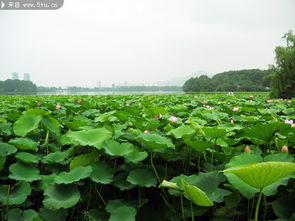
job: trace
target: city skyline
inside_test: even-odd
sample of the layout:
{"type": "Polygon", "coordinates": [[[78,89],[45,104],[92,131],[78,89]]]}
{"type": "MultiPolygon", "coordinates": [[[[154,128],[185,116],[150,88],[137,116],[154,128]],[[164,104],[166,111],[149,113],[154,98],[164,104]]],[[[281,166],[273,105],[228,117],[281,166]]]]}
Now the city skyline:
{"type": "Polygon", "coordinates": [[[274,64],[274,50],[276,46],[286,45],[282,37],[289,30],[294,29],[295,13],[295,0],[252,0],[244,1],[226,0],[212,1],[190,0],[186,1],[174,0],[142,0],[84,1],[72,0],[65,3],[61,9],[50,11],[1,11],[0,20],[1,32],[0,41],[6,43],[0,45],[0,73],[10,73],[16,70],[22,73],[27,72],[32,73],[31,78],[36,84],[46,86],[68,86],[75,85],[91,87],[96,87],[98,79],[105,85],[127,81],[133,84],[154,83],[177,77],[185,77],[198,70],[202,70],[214,74],[226,71],[257,68],[262,69],[267,69],[269,65],[274,64]]]}

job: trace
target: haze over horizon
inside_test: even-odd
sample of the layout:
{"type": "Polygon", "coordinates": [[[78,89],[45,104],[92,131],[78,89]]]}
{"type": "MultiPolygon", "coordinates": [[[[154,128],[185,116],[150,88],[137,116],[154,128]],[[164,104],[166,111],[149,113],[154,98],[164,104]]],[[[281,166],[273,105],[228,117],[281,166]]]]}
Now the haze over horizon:
{"type": "Polygon", "coordinates": [[[0,42],[0,81],[10,77],[11,72],[29,72],[33,82],[40,86],[74,86],[93,87],[97,85],[97,81],[101,81],[103,86],[127,82],[130,84],[155,83],[178,77],[186,77],[199,70],[214,74],[230,70],[259,68],[266,69],[268,65],[274,63],[274,50],[276,46],[286,44],[281,38],[288,30],[295,30],[295,0],[263,0],[259,1],[213,0],[206,1],[196,0],[181,1],[177,0],[128,0],[124,1],[114,0],[87,1],[65,0],[63,7],[55,11],[0,11],[0,25],[1,29],[0,42]]]}

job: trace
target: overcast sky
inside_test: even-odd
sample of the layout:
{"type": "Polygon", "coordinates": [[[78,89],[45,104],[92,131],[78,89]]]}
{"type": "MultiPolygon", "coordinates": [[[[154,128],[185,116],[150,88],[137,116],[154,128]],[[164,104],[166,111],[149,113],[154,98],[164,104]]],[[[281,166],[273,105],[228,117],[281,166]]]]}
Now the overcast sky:
{"type": "Polygon", "coordinates": [[[3,80],[10,77],[11,72],[25,72],[31,73],[31,78],[37,85],[50,86],[66,86],[73,85],[94,87],[99,79],[103,85],[117,84],[126,81],[130,83],[149,83],[156,82],[179,76],[186,76],[196,71],[201,70],[213,74],[229,70],[257,68],[265,69],[274,62],[274,50],[276,46],[283,45],[282,35],[291,29],[295,31],[295,0],[290,0],[65,0],[63,7],[55,11],[0,11],[0,79],[3,80]]]}

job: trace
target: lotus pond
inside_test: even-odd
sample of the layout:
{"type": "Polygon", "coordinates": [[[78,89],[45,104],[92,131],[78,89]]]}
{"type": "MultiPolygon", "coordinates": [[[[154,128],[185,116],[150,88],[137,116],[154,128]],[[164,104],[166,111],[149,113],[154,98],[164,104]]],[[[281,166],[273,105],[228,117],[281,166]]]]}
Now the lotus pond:
{"type": "Polygon", "coordinates": [[[56,221],[75,220],[98,221],[155,221],[206,220],[219,221],[242,220],[295,220],[295,167],[294,158],[295,136],[295,100],[268,100],[264,94],[254,96],[244,95],[135,95],[113,96],[0,96],[0,219],[11,221],[56,221]]]}

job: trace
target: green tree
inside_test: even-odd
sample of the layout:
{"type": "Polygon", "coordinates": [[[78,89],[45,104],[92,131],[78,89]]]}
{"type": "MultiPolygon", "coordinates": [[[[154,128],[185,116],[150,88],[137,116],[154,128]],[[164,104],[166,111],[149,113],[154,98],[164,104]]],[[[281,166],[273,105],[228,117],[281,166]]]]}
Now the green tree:
{"type": "Polygon", "coordinates": [[[273,67],[275,74],[272,80],[271,85],[271,97],[278,98],[288,98],[295,97],[295,37],[294,32],[290,31],[283,36],[286,41],[287,47],[280,46],[276,47],[275,52],[276,57],[275,58],[275,64],[273,67]]]}

